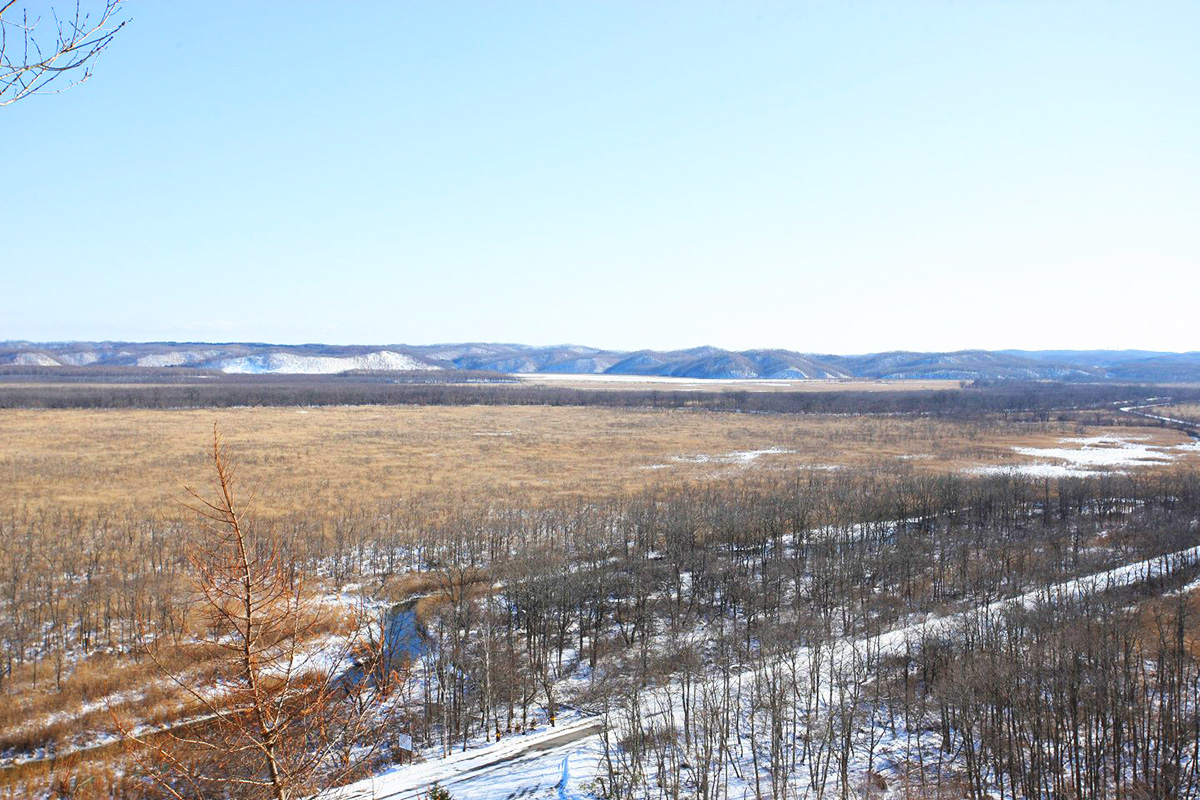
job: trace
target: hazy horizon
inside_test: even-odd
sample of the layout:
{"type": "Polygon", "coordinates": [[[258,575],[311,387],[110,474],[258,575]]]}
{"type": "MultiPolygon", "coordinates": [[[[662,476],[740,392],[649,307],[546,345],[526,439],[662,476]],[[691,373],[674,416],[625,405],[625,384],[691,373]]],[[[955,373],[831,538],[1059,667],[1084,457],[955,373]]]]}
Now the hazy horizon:
{"type": "Polygon", "coordinates": [[[112,344],[185,346],[190,345],[249,345],[271,347],[282,347],[411,348],[476,345],[481,346],[513,346],[543,349],[581,347],[606,352],[632,352],[647,351],[674,352],[712,348],[733,352],[785,350],[806,355],[862,356],[892,352],[1021,352],[1043,353],[1062,352],[1081,352],[1143,353],[1173,355],[1198,353],[1198,350],[1163,350],[1129,347],[1001,347],[993,348],[971,347],[953,347],[935,351],[885,347],[854,352],[804,349],[767,345],[731,348],[709,343],[695,344],[672,348],[642,347],[625,348],[604,346],[586,342],[554,342],[546,343],[493,340],[452,340],[432,342],[400,341],[362,342],[295,341],[289,342],[257,340],[173,340],[167,339],[147,340],[98,339],[30,340],[17,338],[0,340],[0,345],[21,343],[39,346],[54,346],[70,344],[112,344]]]}
{"type": "Polygon", "coordinates": [[[414,341],[590,342],[620,350],[769,347],[819,353],[977,349],[1200,349],[1200,333],[1181,306],[1200,283],[1200,104],[1199,5],[1181,2],[1123,3],[543,3],[318,5],[144,3],[128,0],[129,23],[98,62],[92,81],[59,95],[29,98],[0,111],[5,222],[0,338],[29,340],[232,341],[351,343],[414,341]]]}

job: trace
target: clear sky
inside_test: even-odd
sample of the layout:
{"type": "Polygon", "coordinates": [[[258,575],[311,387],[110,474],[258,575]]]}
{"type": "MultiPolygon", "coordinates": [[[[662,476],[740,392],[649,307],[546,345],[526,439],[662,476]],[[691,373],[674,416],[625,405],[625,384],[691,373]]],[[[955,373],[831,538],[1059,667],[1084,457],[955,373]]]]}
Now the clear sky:
{"type": "Polygon", "coordinates": [[[126,0],[129,22],[84,86],[0,109],[0,339],[206,340],[377,344],[480,340],[667,348],[705,344],[834,352],[982,347],[1200,349],[1200,2],[1019,1],[687,2],[217,2],[126,0]]]}

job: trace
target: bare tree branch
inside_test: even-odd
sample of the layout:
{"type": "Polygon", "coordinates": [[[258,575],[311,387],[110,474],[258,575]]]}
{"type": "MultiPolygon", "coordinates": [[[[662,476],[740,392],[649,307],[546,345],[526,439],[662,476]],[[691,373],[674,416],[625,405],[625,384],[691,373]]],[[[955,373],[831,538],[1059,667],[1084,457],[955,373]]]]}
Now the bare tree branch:
{"type": "Polygon", "coordinates": [[[85,11],[82,0],[77,0],[72,14],[60,16],[54,7],[49,8],[50,21],[37,14],[31,15],[28,8],[16,7],[16,0],[9,0],[0,9],[0,106],[6,106],[31,95],[59,93],[82,83],[91,77],[96,60],[128,20],[119,19],[121,0],[98,0],[95,10],[85,11]]]}
{"type": "Polygon", "coordinates": [[[195,669],[171,670],[149,646],[146,655],[205,714],[182,729],[140,734],[113,718],[124,739],[135,747],[137,763],[174,797],[206,797],[212,794],[200,787],[219,786],[227,796],[287,800],[338,782],[376,752],[390,707],[385,705],[393,679],[375,680],[377,653],[361,610],[349,636],[340,647],[321,641],[317,634],[337,621],[338,615],[306,589],[302,574],[273,537],[258,535],[248,523],[250,507],[239,498],[234,471],[219,432],[214,428],[209,457],[215,476],[210,494],[188,489],[192,509],[201,520],[199,540],[190,543],[188,555],[208,652],[223,651],[213,666],[209,690],[197,684],[195,669]],[[312,663],[319,646],[329,658],[321,665],[312,663]],[[333,759],[332,754],[353,750],[356,756],[333,759]]]}

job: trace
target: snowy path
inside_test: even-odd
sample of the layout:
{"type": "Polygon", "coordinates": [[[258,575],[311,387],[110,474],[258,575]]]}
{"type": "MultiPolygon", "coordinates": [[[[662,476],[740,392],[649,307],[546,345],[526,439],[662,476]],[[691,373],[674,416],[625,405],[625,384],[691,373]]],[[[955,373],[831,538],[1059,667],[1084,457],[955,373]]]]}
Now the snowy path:
{"type": "MultiPolygon", "coordinates": [[[[327,795],[328,800],[414,800],[422,797],[435,782],[449,789],[457,800],[509,800],[547,798],[570,800],[591,794],[582,786],[594,776],[601,756],[600,734],[604,728],[602,721],[593,717],[580,719],[565,726],[522,737],[514,737],[488,747],[414,765],[395,768],[327,795]]],[[[843,643],[824,657],[826,668],[851,656],[855,650],[874,649],[881,655],[899,654],[926,634],[948,632],[968,613],[994,614],[1016,607],[1031,608],[1042,602],[1060,602],[1076,597],[1134,585],[1164,577],[1181,568],[1200,563],[1200,545],[1044,587],[978,607],[906,625],[873,637],[843,643]]],[[[736,680],[750,680],[752,672],[746,670],[736,680]]]]}
{"type": "Polygon", "coordinates": [[[410,766],[398,767],[322,796],[331,800],[405,800],[422,797],[434,783],[444,786],[456,797],[460,797],[460,787],[472,790],[468,796],[474,796],[482,787],[487,797],[498,798],[544,796],[563,799],[572,797],[570,763],[573,754],[578,762],[595,760],[578,751],[582,740],[597,740],[604,722],[596,717],[583,717],[571,723],[524,736],[513,736],[493,745],[410,766]],[[560,752],[568,746],[573,752],[560,752]]]}

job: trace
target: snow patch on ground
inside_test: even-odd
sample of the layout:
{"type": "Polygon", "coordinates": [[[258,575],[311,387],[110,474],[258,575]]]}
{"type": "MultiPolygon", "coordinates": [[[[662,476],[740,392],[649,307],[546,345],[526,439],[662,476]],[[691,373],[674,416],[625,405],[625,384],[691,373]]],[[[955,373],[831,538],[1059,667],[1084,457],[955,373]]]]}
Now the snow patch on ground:
{"type": "MultiPolygon", "coordinates": [[[[764,455],[790,454],[796,451],[773,447],[768,449],[737,451],[721,454],[702,454],[672,456],[671,461],[678,463],[729,465],[748,466],[764,455]]],[[[664,463],[644,465],[639,468],[654,470],[671,468],[677,464],[664,463]]],[[[821,469],[834,468],[830,465],[812,465],[812,468],[821,469]]]]}
{"type": "Polygon", "coordinates": [[[1037,458],[1057,459],[1074,466],[1091,468],[1102,467],[1134,466],[1149,463],[1167,463],[1175,458],[1158,446],[1145,444],[1146,437],[1097,436],[1082,438],[1067,438],[1060,441],[1065,444],[1078,444],[1078,448],[1046,448],[1016,447],[1014,452],[1037,458]]]}
{"type": "Polygon", "coordinates": [[[1150,437],[1101,435],[1092,437],[1070,437],[1061,439],[1060,444],[1077,446],[1044,448],[1030,447],[1012,447],[1015,453],[1039,460],[1033,463],[983,466],[969,470],[976,474],[1014,474],[1042,478],[1085,477],[1116,472],[1117,468],[1167,464],[1179,458],[1182,451],[1200,451],[1200,441],[1177,446],[1147,444],[1150,437]]]}
{"type": "Polygon", "coordinates": [[[1037,463],[1036,464],[983,466],[969,470],[972,474],[989,475],[1011,475],[1040,478],[1088,477],[1108,473],[1101,471],[1081,469],[1057,464],[1037,463]]]}
{"type": "Polygon", "coordinates": [[[793,453],[795,451],[774,447],[758,450],[736,451],[724,454],[699,454],[691,456],[675,456],[672,460],[689,463],[706,463],[729,464],[749,465],[762,456],[768,455],[793,453]]]}

